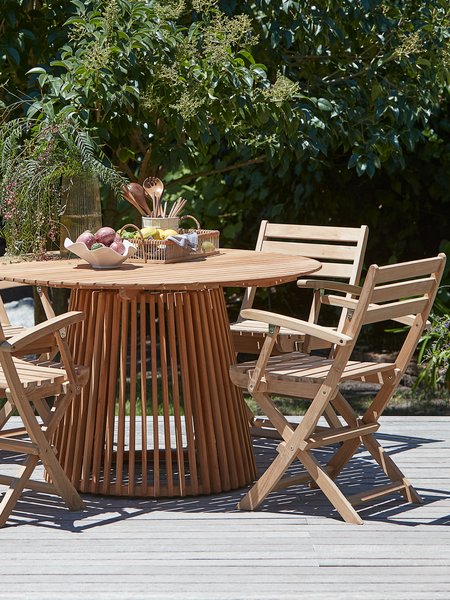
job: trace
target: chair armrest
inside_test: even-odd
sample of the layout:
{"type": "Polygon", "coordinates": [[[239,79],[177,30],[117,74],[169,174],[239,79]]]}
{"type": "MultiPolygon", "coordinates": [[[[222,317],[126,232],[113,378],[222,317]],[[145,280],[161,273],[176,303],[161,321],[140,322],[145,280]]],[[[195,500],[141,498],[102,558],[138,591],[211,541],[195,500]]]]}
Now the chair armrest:
{"type": "Polygon", "coordinates": [[[79,311],[71,311],[55,317],[28,329],[12,337],[0,344],[0,351],[7,352],[16,352],[28,346],[43,337],[60,330],[67,326],[80,321],[84,319],[84,313],[79,311]]]}
{"type": "Polygon", "coordinates": [[[297,281],[297,286],[301,288],[316,289],[324,289],[342,292],[347,293],[354,295],[360,295],[362,287],[357,286],[348,284],[343,282],[324,280],[303,280],[301,279],[297,281]]]}
{"type": "Polygon", "coordinates": [[[352,337],[347,335],[319,325],[298,319],[269,312],[256,309],[244,309],[241,314],[244,318],[263,322],[268,324],[287,328],[339,345],[344,345],[352,340],[352,337]]]}

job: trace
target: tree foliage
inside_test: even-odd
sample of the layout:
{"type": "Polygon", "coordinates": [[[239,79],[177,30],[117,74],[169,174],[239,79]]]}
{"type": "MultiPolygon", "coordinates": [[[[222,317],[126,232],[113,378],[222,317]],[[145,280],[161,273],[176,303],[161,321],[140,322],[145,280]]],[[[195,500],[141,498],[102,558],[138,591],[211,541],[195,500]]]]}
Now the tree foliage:
{"type": "Polygon", "coordinates": [[[41,63],[47,63],[49,59],[57,53],[65,38],[63,25],[73,9],[70,3],[60,2],[45,2],[38,0],[2,0],[0,15],[0,106],[9,104],[27,96],[28,91],[35,93],[33,82],[26,74],[29,69],[41,63]]]}
{"type": "Polygon", "coordinates": [[[250,17],[243,15],[227,16],[210,1],[196,1],[188,8],[183,1],[163,3],[141,1],[127,2],[119,1],[83,3],[73,0],[76,14],[67,20],[67,41],[60,49],[59,56],[47,65],[31,70],[42,93],[31,105],[28,114],[43,113],[51,117],[54,113],[76,116],[95,131],[100,141],[108,147],[111,158],[131,178],[141,179],[152,172],[165,172],[185,166],[191,168],[219,152],[222,146],[242,149],[246,155],[252,156],[263,151],[275,152],[277,130],[290,131],[290,101],[295,92],[294,88],[285,92],[282,101],[273,102],[272,91],[280,84],[269,82],[264,64],[256,63],[250,51],[255,41],[250,17]]]}
{"type": "MultiPolygon", "coordinates": [[[[72,14],[53,41],[65,41],[57,48],[52,48],[40,71],[32,71],[41,94],[29,110],[74,113],[97,132],[101,140],[108,144],[112,156],[130,177],[145,175],[147,169],[168,171],[185,164],[187,168],[237,149],[244,158],[264,153],[285,171],[293,160],[320,159],[338,151],[346,155],[349,167],[372,176],[385,160],[403,164],[403,151],[415,148],[432,114],[438,110],[449,75],[450,57],[449,42],[450,16],[446,0],[395,1],[373,0],[274,3],[266,0],[248,3],[207,0],[157,2],[112,0],[85,2],[74,0],[69,4],[72,14]]],[[[61,15],[52,10],[46,19],[54,23],[61,15]]]]}
{"type": "MultiPolygon", "coordinates": [[[[366,173],[372,177],[385,161],[404,166],[404,152],[412,150],[423,135],[431,116],[439,110],[443,102],[443,92],[450,84],[450,12],[447,0],[393,0],[345,0],[338,2],[331,0],[296,2],[292,0],[276,3],[265,0],[259,0],[248,5],[248,12],[256,14],[257,32],[261,41],[258,49],[268,62],[272,75],[281,69],[282,73],[298,84],[299,92],[295,113],[299,119],[297,126],[300,146],[316,156],[340,153],[347,157],[349,169],[355,167],[359,175],[366,173]]],[[[225,3],[236,10],[242,3],[225,3]]]]}
{"type": "Polygon", "coordinates": [[[7,83],[0,97],[10,103],[8,91],[26,101],[30,117],[47,120],[68,117],[79,121],[98,142],[115,165],[131,179],[140,179],[155,173],[162,175],[174,193],[185,193],[206,226],[220,226],[225,240],[251,245],[255,227],[262,216],[279,220],[344,224],[368,223],[382,241],[381,227],[396,233],[376,247],[400,259],[414,241],[414,224],[427,202],[440,212],[448,199],[447,185],[442,183],[448,161],[448,131],[450,11],[447,0],[322,0],[311,2],[256,0],[247,3],[236,0],[93,0],[62,3],[6,0],[1,22],[1,82],[7,83]],[[427,182],[420,175],[420,170],[427,171],[427,182]]]}
{"type": "MultiPolygon", "coordinates": [[[[258,223],[262,217],[280,221],[345,225],[370,224],[367,260],[375,262],[416,258],[438,251],[442,239],[448,238],[449,210],[448,174],[450,165],[449,84],[449,8],[447,2],[291,2],[275,3],[262,1],[250,3],[247,10],[257,16],[259,43],[253,52],[257,61],[264,55],[270,79],[280,70],[296,83],[305,97],[317,99],[315,108],[309,103],[311,118],[296,132],[312,151],[303,154],[292,147],[283,153],[282,168],[267,169],[255,167],[242,172],[230,173],[214,183],[214,196],[224,198],[222,212],[227,215],[226,226],[230,235],[250,247],[256,236],[258,223]],[[334,108],[322,115],[317,107],[320,97],[334,108]],[[245,211],[238,208],[245,197],[245,211]]],[[[212,184],[198,182],[204,203],[203,210],[213,218],[217,210],[205,187],[212,184]]],[[[230,13],[244,5],[237,2],[221,2],[230,13]]]]}

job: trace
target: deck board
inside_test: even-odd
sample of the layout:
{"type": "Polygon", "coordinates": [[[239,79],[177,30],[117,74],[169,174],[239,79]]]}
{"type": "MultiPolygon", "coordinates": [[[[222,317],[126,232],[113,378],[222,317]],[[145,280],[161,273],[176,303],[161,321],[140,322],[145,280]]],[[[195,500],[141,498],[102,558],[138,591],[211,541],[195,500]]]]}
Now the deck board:
{"type": "MultiPolygon", "coordinates": [[[[69,513],[57,499],[47,503],[37,494],[30,492],[20,501],[9,525],[0,531],[2,556],[0,598],[10,600],[52,600],[90,598],[97,600],[238,600],[327,599],[339,600],[380,599],[437,600],[450,598],[450,417],[384,417],[377,436],[424,498],[423,505],[407,505],[394,495],[360,511],[365,522],[363,526],[345,524],[320,493],[300,487],[269,497],[258,512],[248,513],[236,511],[236,503],[243,494],[243,490],[202,497],[179,499],[129,499],[85,495],[86,510],[82,513],[69,513]]],[[[365,452],[361,452],[352,468],[344,471],[340,480],[344,487],[356,491],[375,479],[384,482],[377,468],[367,465],[365,452]]],[[[254,444],[258,466],[266,464],[273,450],[273,441],[256,440],[254,444]]]]}

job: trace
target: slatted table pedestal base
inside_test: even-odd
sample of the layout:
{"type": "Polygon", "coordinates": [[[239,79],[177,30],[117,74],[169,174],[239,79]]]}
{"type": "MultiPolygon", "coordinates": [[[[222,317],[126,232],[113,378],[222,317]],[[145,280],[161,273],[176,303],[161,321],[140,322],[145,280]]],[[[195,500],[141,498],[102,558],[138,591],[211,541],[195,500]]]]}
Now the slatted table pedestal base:
{"type": "Polygon", "coordinates": [[[229,378],[228,367],[234,359],[228,331],[228,319],[222,289],[158,293],[154,292],[107,290],[76,290],[72,292],[71,307],[83,310],[88,318],[71,330],[70,343],[75,355],[75,361],[90,365],[92,374],[90,381],[60,427],[56,439],[61,463],[76,487],[82,492],[149,497],[178,496],[215,493],[245,486],[255,478],[255,468],[242,397],[229,378]]]}

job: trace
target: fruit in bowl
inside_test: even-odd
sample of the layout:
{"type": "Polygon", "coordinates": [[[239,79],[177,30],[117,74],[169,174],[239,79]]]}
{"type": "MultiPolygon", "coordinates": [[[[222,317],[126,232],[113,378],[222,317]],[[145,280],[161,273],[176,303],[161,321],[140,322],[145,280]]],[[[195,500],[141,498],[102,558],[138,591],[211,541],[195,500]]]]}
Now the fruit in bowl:
{"type": "Polygon", "coordinates": [[[64,246],[67,250],[85,260],[97,269],[107,269],[117,267],[136,252],[135,246],[126,240],[122,240],[113,228],[107,227],[102,227],[94,233],[86,231],[79,235],[74,243],[68,238],[65,239],[64,246]]]}
{"type": "Polygon", "coordinates": [[[110,227],[100,227],[94,235],[96,243],[102,244],[109,247],[115,240],[118,235],[114,229],[110,227]]]}

